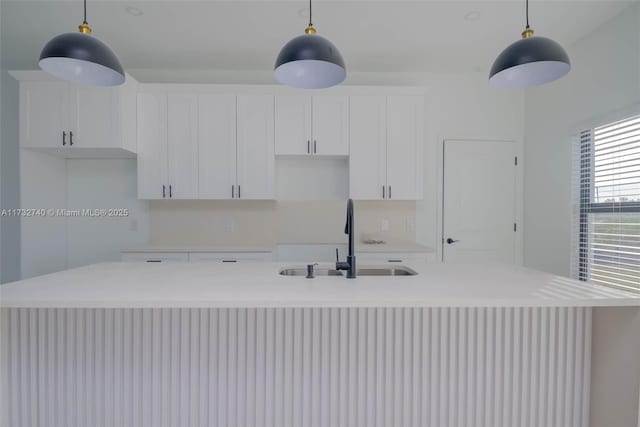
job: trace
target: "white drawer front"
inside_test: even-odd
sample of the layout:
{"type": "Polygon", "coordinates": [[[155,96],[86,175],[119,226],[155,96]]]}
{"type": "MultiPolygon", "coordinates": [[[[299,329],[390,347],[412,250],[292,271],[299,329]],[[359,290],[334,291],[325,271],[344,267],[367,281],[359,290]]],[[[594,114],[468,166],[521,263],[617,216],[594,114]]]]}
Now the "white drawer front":
{"type": "Polygon", "coordinates": [[[435,253],[417,253],[413,252],[409,253],[357,253],[356,251],[357,261],[361,266],[364,263],[400,263],[414,261],[434,263],[435,261],[435,253]]]}
{"type": "Polygon", "coordinates": [[[156,253],[138,252],[133,253],[122,253],[122,260],[126,262],[189,262],[189,253],[184,253],[178,252],[174,253],[166,252],[156,253]]]}
{"type": "Polygon", "coordinates": [[[271,252],[191,252],[189,255],[189,262],[196,262],[209,261],[214,262],[240,262],[269,261],[273,260],[273,256],[271,252]]]}

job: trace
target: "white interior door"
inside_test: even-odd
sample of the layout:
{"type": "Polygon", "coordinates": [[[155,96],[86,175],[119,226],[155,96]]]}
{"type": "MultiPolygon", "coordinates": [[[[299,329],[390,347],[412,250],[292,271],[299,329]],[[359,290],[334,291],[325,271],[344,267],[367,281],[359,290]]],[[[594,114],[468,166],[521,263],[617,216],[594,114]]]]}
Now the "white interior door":
{"type": "Polygon", "coordinates": [[[516,176],[515,147],[513,142],[499,141],[447,140],[444,144],[443,231],[443,262],[466,263],[488,262],[515,263],[516,210],[515,206],[516,176]]]}
{"type": "Polygon", "coordinates": [[[139,93],[137,107],[137,137],[138,197],[142,199],[160,199],[168,197],[167,120],[167,95],[163,93],[139,93]]]}
{"type": "Polygon", "coordinates": [[[386,197],[386,150],[387,146],[386,135],[386,96],[350,96],[350,116],[349,193],[351,198],[363,200],[380,200],[386,197]]]}
{"type": "Polygon", "coordinates": [[[236,173],[236,95],[200,95],[198,111],[199,117],[198,124],[199,130],[198,134],[199,164],[199,199],[232,199],[235,195],[236,173]]]}
{"type": "Polygon", "coordinates": [[[238,95],[237,100],[237,185],[238,192],[235,196],[244,199],[275,199],[275,167],[274,144],[274,97],[270,95],[238,95]]]}
{"type": "Polygon", "coordinates": [[[312,132],[313,136],[312,147],[312,153],[322,155],[349,155],[349,96],[327,95],[313,97],[313,111],[312,132]]]}
{"type": "Polygon", "coordinates": [[[168,151],[169,197],[176,199],[198,199],[198,105],[197,94],[170,94],[168,98],[168,151]]]}
{"type": "Polygon", "coordinates": [[[115,133],[115,116],[117,104],[118,89],[109,87],[94,87],[78,85],[72,85],[71,90],[71,105],[70,112],[71,120],[70,129],[73,133],[73,147],[91,147],[104,148],[122,146],[122,141],[117,141],[115,133]]]}
{"type": "Polygon", "coordinates": [[[279,95],[275,97],[275,155],[299,155],[312,153],[311,118],[311,96],[289,95],[279,95]]]}

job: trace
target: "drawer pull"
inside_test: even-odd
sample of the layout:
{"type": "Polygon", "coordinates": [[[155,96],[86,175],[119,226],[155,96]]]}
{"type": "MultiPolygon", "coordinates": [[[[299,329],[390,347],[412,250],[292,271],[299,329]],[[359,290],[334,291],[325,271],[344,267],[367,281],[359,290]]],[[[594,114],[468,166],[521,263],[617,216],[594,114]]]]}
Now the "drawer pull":
{"type": "Polygon", "coordinates": [[[392,263],[399,263],[404,261],[401,259],[388,259],[387,262],[392,263]]]}
{"type": "Polygon", "coordinates": [[[236,260],[224,260],[223,258],[222,262],[225,263],[235,263],[238,261],[236,260]]]}
{"type": "Polygon", "coordinates": [[[158,263],[162,262],[162,260],[146,260],[147,263],[158,263]]]}

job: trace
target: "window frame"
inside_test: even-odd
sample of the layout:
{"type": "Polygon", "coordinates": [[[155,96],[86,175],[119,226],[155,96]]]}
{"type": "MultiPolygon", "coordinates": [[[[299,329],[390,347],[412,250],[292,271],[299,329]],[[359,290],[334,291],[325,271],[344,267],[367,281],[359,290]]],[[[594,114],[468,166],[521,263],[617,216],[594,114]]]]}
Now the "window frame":
{"type": "MultiPolygon", "coordinates": [[[[595,174],[595,141],[594,132],[595,126],[579,132],[579,169],[578,173],[579,179],[579,202],[578,229],[579,237],[578,241],[577,278],[582,281],[588,281],[589,279],[591,245],[590,240],[590,215],[598,213],[640,213],[640,202],[636,201],[620,202],[594,202],[595,174]]],[[[623,119],[611,120],[608,124],[637,117],[637,114],[625,115],[623,119]]],[[[608,125],[604,123],[599,127],[608,125]]]]}

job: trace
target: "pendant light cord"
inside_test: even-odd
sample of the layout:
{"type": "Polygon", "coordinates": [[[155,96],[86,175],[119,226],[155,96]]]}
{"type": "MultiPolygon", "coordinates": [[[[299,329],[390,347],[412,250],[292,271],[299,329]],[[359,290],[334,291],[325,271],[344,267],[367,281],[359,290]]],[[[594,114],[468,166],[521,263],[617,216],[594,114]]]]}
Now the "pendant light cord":
{"type": "MultiPolygon", "coordinates": [[[[528,29],[530,28],[529,23],[529,0],[526,0],[526,28],[528,29]]],[[[86,0],[85,0],[85,4],[86,2],[86,0]]]]}
{"type": "MultiPolygon", "coordinates": [[[[309,26],[312,26],[312,0],[309,0],[309,26]]],[[[86,3],[86,0],[85,1],[86,3]]]]}
{"type": "Polygon", "coordinates": [[[84,0],[84,19],[83,23],[87,24],[87,11],[86,0],[84,0]]]}

